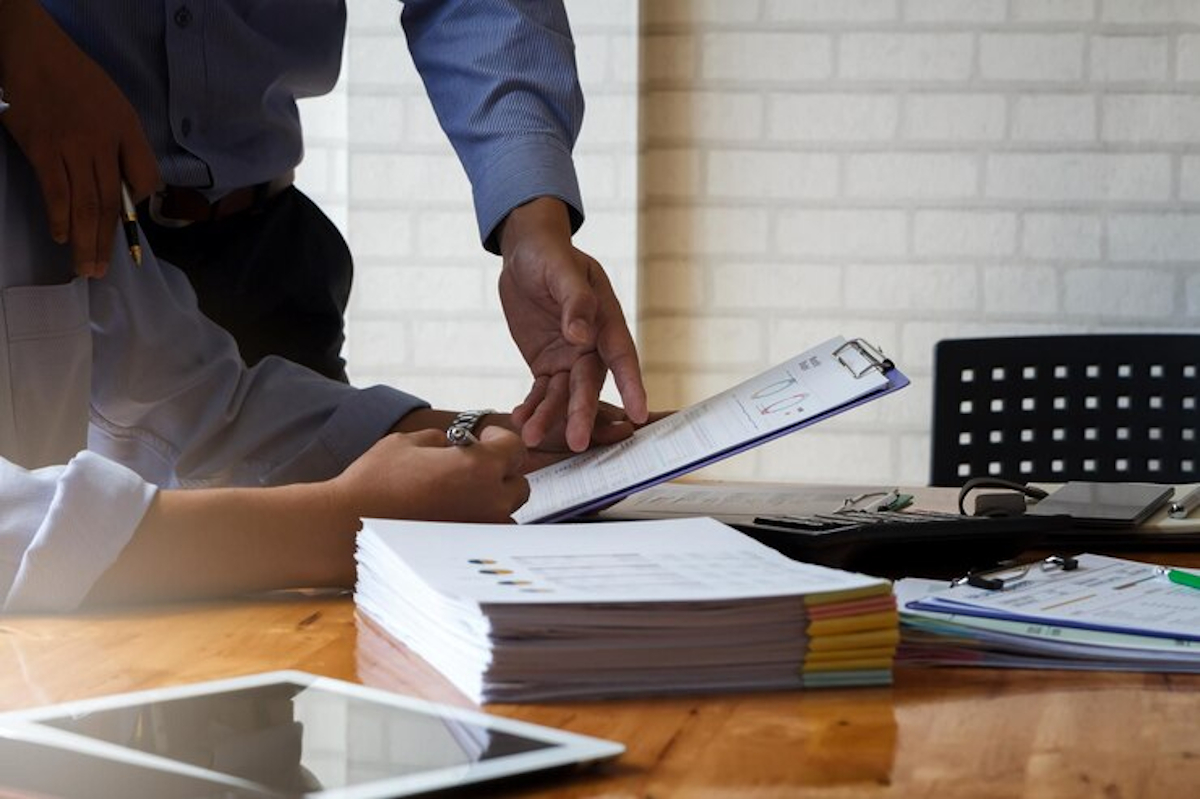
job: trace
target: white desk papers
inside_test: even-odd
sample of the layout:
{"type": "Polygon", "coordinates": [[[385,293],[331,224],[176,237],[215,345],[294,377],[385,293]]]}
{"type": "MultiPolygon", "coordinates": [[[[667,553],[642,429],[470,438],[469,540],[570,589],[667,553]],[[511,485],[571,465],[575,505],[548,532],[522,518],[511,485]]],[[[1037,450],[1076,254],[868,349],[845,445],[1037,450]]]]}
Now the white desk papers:
{"type": "Polygon", "coordinates": [[[1026,575],[998,591],[962,585],[932,594],[909,604],[920,610],[1076,627],[1112,632],[1200,641],[1200,590],[1171,583],[1160,566],[1091,554],[1078,556],[1078,568],[1071,571],[1030,569],[1026,575]]]}
{"type": "Polygon", "coordinates": [[[901,605],[902,641],[897,660],[908,664],[1200,673],[1200,590],[1171,582],[1160,566],[1085,553],[1077,557],[1078,569],[1041,571],[1035,564],[1024,577],[1008,580],[1000,591],[961,585],[950,588],[924,580],[904,579],[895,588],[901,605]]]}
{"type": "Polygon", "coordinates": [[[359,536],[357,604],[375,623],[433,665],[473,701],[519,701],[660,693],[888,683],[898,631],[890,582],[873,577],[795,562],[712,519],[680,519],[668,521],[542,525],[475,525],[367,520],[359,536]]]}
{"type": "Polygon", "coordinates": [[[901,612],[901,644],[897,652],[897,662],[910,665],[966,666],[1105,671],[1130,671],[1184,673],[1200,673],[1200,641],[1125,633],[1118,633],[1038,622],[985,617],[919,609],[915,604],[924,597],[946,590],[946,582],[906,577],[894,585],[901,612]]]}

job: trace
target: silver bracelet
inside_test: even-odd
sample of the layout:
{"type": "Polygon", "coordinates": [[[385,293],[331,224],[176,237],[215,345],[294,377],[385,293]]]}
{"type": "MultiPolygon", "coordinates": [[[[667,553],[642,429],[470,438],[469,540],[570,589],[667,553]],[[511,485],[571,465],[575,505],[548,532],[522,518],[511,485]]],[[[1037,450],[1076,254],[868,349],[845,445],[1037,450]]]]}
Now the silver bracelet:
{"type": "Polygon", "coordinates": [[[496,413],[494,409],[478,409],[458,413],[447,428],[446,433],[447,442],[454,446],[468,446],[479,442],[475,430],[485,415],[496,413]]]}

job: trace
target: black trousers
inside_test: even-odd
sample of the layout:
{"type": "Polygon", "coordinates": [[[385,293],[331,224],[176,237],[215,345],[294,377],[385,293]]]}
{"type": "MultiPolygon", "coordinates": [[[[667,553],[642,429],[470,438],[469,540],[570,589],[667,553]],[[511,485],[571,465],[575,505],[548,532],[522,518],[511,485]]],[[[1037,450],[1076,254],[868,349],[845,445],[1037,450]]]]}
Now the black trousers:
{"type": "Polygon", "coordinates": [[[280,193],[261,210],[242,213],[216,222],[198,222],[178,229],[155,224],[146,212],[141,214],[141,225],[157,257],[182,269],[195,289],[202,313],[232,334],[246,363],[251,366],[269,354],[279,355],[336,380],[347,382],[344,359],[340,355],[344,341],[344,315],[352,283],[353,267],[350,251],[339,231],[317,206],[294,186],[280,193]]]}

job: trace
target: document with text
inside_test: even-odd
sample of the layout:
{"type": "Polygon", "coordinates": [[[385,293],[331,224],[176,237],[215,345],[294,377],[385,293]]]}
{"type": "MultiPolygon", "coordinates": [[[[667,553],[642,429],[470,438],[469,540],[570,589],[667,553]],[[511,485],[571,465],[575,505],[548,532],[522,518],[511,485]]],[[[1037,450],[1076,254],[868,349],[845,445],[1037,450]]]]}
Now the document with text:
{"type": "Polygon", "coordinates": [[[1163,566],[1085,553],[1078,556],[1076,568],[1070,570],[1030,568],[1019,570],[1019,576],[999,590],[960,585],[921,598],[909,604],[912,609],[1024,622],[1057,625],[1109,632],[1175,638],[1194,641],[1200,640],[1200,590],[1171,582],[1163,566]]]}
{"type": "Polygon", "coordinates": [[[513,517],[519,523],[546,522],[570,518],[608,504],[637,491],[679,476],[907,386],[909,380],[874,348],[861,340],[836,337],[723,392],[637,430],[631,438],[605,447],[595,448],[530,474],[531,497],[513,517]]]}

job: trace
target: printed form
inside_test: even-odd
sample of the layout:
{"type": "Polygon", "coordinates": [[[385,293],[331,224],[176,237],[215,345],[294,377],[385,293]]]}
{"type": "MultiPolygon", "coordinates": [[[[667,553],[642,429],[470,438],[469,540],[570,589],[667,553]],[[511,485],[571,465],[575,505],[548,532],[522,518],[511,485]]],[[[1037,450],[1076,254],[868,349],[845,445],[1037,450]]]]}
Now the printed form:
{"type": "Polygon", "coordinates": [[[628,492],[690,471],[804,425],[806,422],[889,386],[889,379],[861,351],[838,336],[728,390],[637,430],[631,438],[605,447],[596,448],[530,474],[531,499],[513,516],[518,523],[543,521],[601,499],[616,499],[628,492]]]}
{"type": "Polygon", "coordinates": [[[1200,640],[1200,590],[1170,582],[1162,568],[1155,565],[1085,553],[1078,557],[1078,569],[1071,571],[1041,571],[1035,566],[1022,578],[998,591],[961,586],[933,594],[910,604],[917,609],[1080,627],[1091,629],[1200,640]]]}

